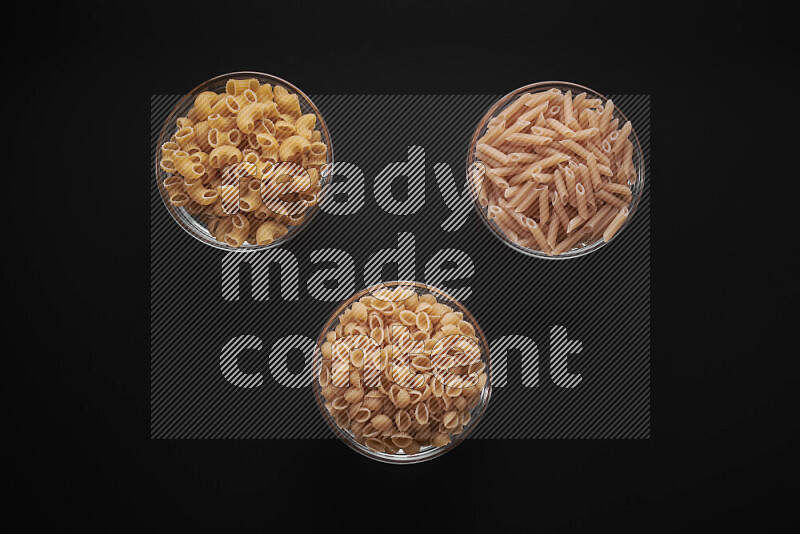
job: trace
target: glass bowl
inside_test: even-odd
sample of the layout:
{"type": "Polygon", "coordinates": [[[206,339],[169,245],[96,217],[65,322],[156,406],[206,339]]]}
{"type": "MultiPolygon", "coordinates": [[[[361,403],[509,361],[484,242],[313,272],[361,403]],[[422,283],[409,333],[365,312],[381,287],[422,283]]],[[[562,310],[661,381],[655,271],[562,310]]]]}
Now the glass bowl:
{"type": "MultiPolygon", "coordinates": [[[[193,237],[210,246],[229,251],[249,251],[264,250],[285,244],[310,225],[319,209],[319,204],[328,188],[330,178],[325,171],[333,163],[333,150],[329,132],[321,113],[307,95],[294,85],[278,77],[258,72],[241,71],[224,74],[211,79],[199,85],[182,98],[172,110],[161,129],[154,159],[157,183],[164,205],[176,222],[193,237]],[[228,80],[245,80],[255,78],[260,85],[269,84],[273,87],[282,86],[292,93],[297,95],[301,114],[313,114],[317,117],[314,129],[319,132],[319,142],[324,143],[326,147],[325,163],[320,167],[320,188],[316,196],[316,202],[305,211],[305,216],[299,224],[287,226],[289,232],[268,244],[258,245],[246,241],[238,247],[216,240],[209,230],[209,215],[197,212],[203,208],[190,202],[185,206],[176,206],[171,203],[165,182],[170,177],[182,177],[178,174],[169,173],[161,167],[162,147],[173,139],[178,129],[176,122],[180,117],[186,117],[194,105],[197,96],[206,91],[225,94],[228,80]]],[[[247,141],[240,142],[240,147],[246,145],[247,141]]]]}
{"type": "MultiPolygon", "coordinates": [[[[318,340],[313,365],[313,391],[320,412],[328,425],[337,437],[351,448],[364,456],[378,461],[395,464],[407,464],[423,462],[440,456],[451,450],[468,437],[479,423],[488,405],[491,392],[491,371],[489,347],[485,336],[474,318],[465,307],[440,289],[418,282],[395,281],[382,284],[360,291],[343,303],[331,316],[324,326],[318,340]],[[397,451],[391,452],[375,450],[366,445],[367,439],[362,436],[358,438],[349,427],[355,422],[345,415],[346,422],[341,427],[337,422],[344,413],[363,408],[370,395],[366,395],[359,401],[348,401],[346,395],[339,393],[326,399],[325,394],[326,387],[321,386],[321,381],[326,382],[325,386],[336,384],[336,361],[343,353],[338,352],[336,344],[328,342],[332,333],[336,333],[340,318],[346,313],[356,317],[352,307],[358,302],[379,301],[381,308],[408,297],[412,291],[420,295],[432,295],[436,301],[450,307],[454,312],[463,314],[462,319],[470,324],[474,330],[474,344],[469,344],[474,350],[471,361],[478,366],[474,374],[462,370],[470,380],[464,384],[471,384],[471,391],[461,389],[456,396],[448,395],[448,391],[435,393],[425,390],[433,382],[430,375],[420,377],[429,385],[421,386],[416,380],[417,389],[424,394],[414,397],[406,407],[399,400],[404,393],[400,393],[400,387],[396,385],[402,375],[393,375],[395,382],[384,382],[384,371],[376,371],[373,377],[380,373],[377,383],[385,384],[386,395],[393,394],[392,401],[384,396],[379,397],[384,403],[381,408],[373,408],[362,423],[369,426],[377,414],[386,413],[392,422],[391,428],[398,430],[397,423],[403,421],[396,413],[392,414],[391,410],[395,410],[398,403],[411,415],[412,428],[407,429],[410,434],[420,436],[423,429],[414,427],[417,405],[424,404],[422,412],[428,413],[428,406],[436,406],[445,410],[456,410],[457,403],[461,403],[459,422],[463,422],[463,427],[460,432],[449,436],[450,442],[443,446],[422,443],[417,452],[407,453],[399,447],[397,451]],[[347,407],[338,411],[331,407],[334,401],[351,402],[347,407]],[[443,408],[443,396],[450,396],[448,407],[443,408]],[[478,375],[485,373],[482,383],[477,381],[478,375]],[[325,351],[323,346],[327,343],[329,350],[325,351]],[[323,372],[326,380],[320,379],[323,372]],[[328,380],[329,371],[333,378],[328,380]],[[322,355],[327,352],[327,359],[322,355]],[[354,403],[360,405],[353,408],[354,403]]],[[[367,384],[368,365],[361,363],[361,390],[369,393],[376,383],[367,384]]],[[[351,360],[347,361],[348,356],[343,356],[342,361],[349,373],[354,370],[355,355],[348,353],[351,360]]],[[[446,417],[440,413],[438,423],[431,414],[429,421],[428,428],[440,430],[439,426],[446,417]]],[[[434,331],[441,327],[439,322],[445,315],[433,320],[433,325],[429,331],[434,331]]],[[[371,316],[365,326],[372,323],[371,313],[381,314],[368,304],[367,311],[371,316]]],[[[359,333],[355,331],[348,333],[346,329],[338,331],[338,338],[359,333]]],[[[430,361],[436,362],[435,349],[430,361]]],[[[388,310],[383,315],[384,319],[392,313],[388,310]]],[[[406,392],[412,392],[413,387],[407,386],[406,392]]],[[[400,310],[393,309],[399,318],[400,310]]],[[[367,362],[369,357],[364,355],[363,362],[367,362]]],[[[454,373],[458,373],[460,368],[453,368],[454,373]]],[[[432,315],[442,313],[436,310],[432,315]]],[[[375,369],[387,369],[384,367],[375,367],[375,369]]],[[[363,316],[358,324],[363,324],[363,316]]],[[[378,395],[376,388],[372,393],[378,395]]],[[[421,375],[409,375],[415,378],[421,375]]],[[[365,427],[363,433],[368,434],[365,427]]],[[[342,390],[348,391],[343,385],[342,390]]],[[[449,393],[455,392],[455,387],[449,393]]],[[[395,341],[395,345],[402,342],[395,341]]],[[[430,413],[435,413],[435,408],[430,413]]]]}
{"type": "MultiPolygon", "coordinates": [[[[601,237],[593,241],[580,241],[570,250],[557,255],[549,255],[542,251],[525,247],[515,242],[504,233],[497,224],[489,218],[487,208],[481,205],[478,198],[478,191],[471,177],[481,163],[476,154],[476,149],[479,140],[487,131],[490,120],[506,108],[519,96],[527,92],[543,92],[554,88],[565,92],[571,89],[573,97],[585,91],[587,98],[599,98],[605,107],[608,98],[589,88],[574,83],[559,81],[549,81],[536,83],[521,87],[504,96],[488,110],[481,120],[473,135],[467,156],[468,182],[473,199],[474,207],[479,217],[495,237],[513,249],[527,255],[545,259],[559,260],[580,257],[601,249],[619,236],[631,224],[640,201],[644,187],[645,173],[643,153],[634,125],[628,138],[633,146],[632,158],[634,167],[635,181],[627,181],[633,195],[628,207],[629,213],[622,225],[607,243],[601,237]]],[[[620,126],[628,120],[620,109],[615,105],[612,117],[619,119],[620,126]]]]}

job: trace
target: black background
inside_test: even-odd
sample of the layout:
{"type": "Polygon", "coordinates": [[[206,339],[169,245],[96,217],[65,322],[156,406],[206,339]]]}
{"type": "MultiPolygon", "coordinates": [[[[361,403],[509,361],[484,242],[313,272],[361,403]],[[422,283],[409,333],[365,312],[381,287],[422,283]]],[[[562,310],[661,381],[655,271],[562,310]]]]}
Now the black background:
{"type": "Polygon", "coordinates": [[[423,528],[565,531],[589,529],[670,530],[702,526],[716,531],[729,522],[742,529],[783,529],[796,520],[780,500],[799,489],[790,446],[797,435],[797,416],[789,406],[798,382],[792,366],[797,347],[777,343],[797,322],[797,263],[791,252],[792,226],[781,219],[797,206],[793,144],[797,96],[783,81],[796,61],[791,22],[775,3],[706,5],[699,3],[617,4],[418,2],[315,6],[283,3],[146,6],[43,7],[7,22],[26,36],[7,45],[6,129],[14,144],[5,181],[8,187],[4,272],[8,374],[2,382],[7,431],[4,477],[15,496],[8,507],[34,527],[78,526],[113,531],[262,530],[281,525],[302,529],[318,521],[333,530],[423,528]],[[653,233],[652,439],[648,441],[470,441],[435,462],[402,469],[369,462],[334,441],[149,441],[148,258],[149,95],[181,93],[216,74],[238,70],[257,70],[279,74],[310,93],[504,93],[532,81],[563,78],[611,93],[651,93],[653,233]]]}

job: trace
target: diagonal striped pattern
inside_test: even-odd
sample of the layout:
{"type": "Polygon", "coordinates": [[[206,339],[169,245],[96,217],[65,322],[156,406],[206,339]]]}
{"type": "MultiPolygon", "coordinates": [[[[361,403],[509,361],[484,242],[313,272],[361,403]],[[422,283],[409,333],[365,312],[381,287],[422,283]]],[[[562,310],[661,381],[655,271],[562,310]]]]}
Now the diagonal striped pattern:
{"type": "MultiPolygon", "coordinates": [[[[319,330],[342,297],[365,285],[365,267],[380,250],[387,259],[410,250],[414,260],[380,270],[376,274],[390,280],[411,270],[416,278],[424,281],[426,268],[456,260],[463,270],[451,273],[440,285],[461,297],[492,342],[496,386],[487,412],[471,438],[649,438],[650,270],[650,175],[634,219],[609,248],[569,261],[550,262],[522,256],[495,239],[475,216],[462,188],[468,142],[481,116],[501,95],[312,95],[330,128],[337,161],[352,163],[364,178],[348,173],[333,178],[336,195],[301,236],[272,252],[239,254],[209,248],[186,234],[166,212],[152,174],[151,178],[151,436],[155,438],[333,438],[319,413],[308,385],[308,359],[319,330]],[[400,179],[374,190],[373,185],[383,170],[392,164],[409,173],[425,172],[425,190],[408,190],[400,179]],[[580,340],[581,350],[551,365],[553,343],[580,340]],[[338,263],[342,284],[323,284],[338,263]],[[465,255],[471,264],[463,269],[465,255]]],[[[611,95],[635,126],[649,170],[650,147],[648,95],[611,95]]],[[[151,154],[155,153],[159,130],[179,96],[161,96],[151,98],[151,154]]]]}

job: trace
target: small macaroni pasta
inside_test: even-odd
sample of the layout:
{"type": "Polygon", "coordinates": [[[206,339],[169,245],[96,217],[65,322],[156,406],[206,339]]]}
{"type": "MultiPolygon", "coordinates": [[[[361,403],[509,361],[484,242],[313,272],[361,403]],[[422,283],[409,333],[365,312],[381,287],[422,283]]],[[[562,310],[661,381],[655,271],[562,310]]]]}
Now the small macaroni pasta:
{"type": "Polygon", "coordinates": [[[629,121],[621,125],[614,116],[614,104],[611,100],[589,99],[585,93],[576,95],[553,88],[545,91],[521,95],[488,121],[487,130],[476,144],[475,155],[482,168],[470,174],[471,189],[476,202],[486,209],[486,215],[508,239],[520,246],[552,255],[558,255],[600,240],[609,241],[626,221],[633,197],[631,189],[637,178],[633,159],[632,126],[629,121]]]}
{"type": "Polygon", "coordinates": [[[176,119],[175,130],[170,139],[160,147],[159,166],[167,175],[162,184],[168,202],[203,223],[213,238],[230,247],[240,247],[246,243],[263,246],[273,244],[288,234],[290,227],[299,225],[306,219],[306,212],[318,203],[323,183],[320,178],[322,167],[328,163],[328,151],[315,113],[303,114],[299,97],[284,87],[260,83],[256,78],[227,80],[223,92],[205,91],[197,95],[187,116],[176,119]],[[285,163],[300,166],[305,172],[279,173],[275,167],[285,163]]]}
{"type": "Polygon", "coordinates": [[[336,425],[349,432],[357,442],[376,452],[412,455],[432,447],[445,447],[472,419],[472,412],[480,403],[481,395],[488,382],[488,374],[474,325],[464,319],[464,314],[437,300],[432,293],[422,294],[411,288],[399,286],[392,288],[381,287],[355,302],[338,317],[319,349],[316,374],[322,403],[336,425]]]}

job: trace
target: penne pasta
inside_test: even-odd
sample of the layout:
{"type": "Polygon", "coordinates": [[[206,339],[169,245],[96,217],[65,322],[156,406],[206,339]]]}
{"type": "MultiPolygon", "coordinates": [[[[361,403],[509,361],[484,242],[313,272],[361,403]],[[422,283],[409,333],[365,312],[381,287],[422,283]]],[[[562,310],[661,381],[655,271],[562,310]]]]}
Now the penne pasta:
{"type": "Polygon", "coordinates": [[[564,122],[566,124],[570,124],[573,120],[573,107],[572,94],[569,89],[565,94],[562,99],[562,103],[564,122]]]}
{"type": "Polygon", "coordinates": [[[549,128],[555,131],[563,137],[568,138],[575,133],[574,131],[556,119],[551,117],[546,120],[547,124],[549,128]]]}
{"type": "Polygon", "coordinates": [[[628,185],[624,184],[620,184],[611,182],[603,183],[603,190],[607,191],[614,194],[619,195],[626,197],[630,200],[632,193],[628,185]]]}
{"type": "Polygon", "coordinates": [[[578,244],[581,239],[585,237],[585,232],[576,232],[570,236],[566,237],[563,241],[557,244],[554,248],[552,252],[553,255],[561,254],[570,250],[578,244]]]}
{"type": "Polygon", "coordinates": [[[522,94],[514,102],[501,112],[499,116],[506,124],[510,124],[514,122],[519,114],[521,114],[523,106],[526,104],[530,96],[529,94],[522,94]]]}
{"type": "Polygon", "coordinates": [[[552,167],[557,166],[569,160],[570,158],[569,156],[562,154],[554,154],[536,162],[537,168],[542,170],[548,168],[552,167]]]}
{"type": "Polygon", "coordinates": [[[564,139],[559,142],[562,146],[573,152],[585,160],[593,153],[572,139],[568,139],[564,139]]]}
{"type": "Polygon", "coordinates": [[[505,138],[514,145],[526,147],[543,145],[547,145],[553,141],[553,137],[543,136],[539,136],[531,134],[517,133],[512,133],[505,138]]]}
{"type": "Polygon", "coordinates": [[[565,209],[562,201],[560,195],[558,195],[556,201],[554,201],[552,205],[555,215],[559,222],[561,226],[566,232],[569,226],[570,218],[565,209]]]}
{"type": "Polygon", "coordinates": [[[518,144],[518,143],[509,138],[524,130],[527,130],[530,125],[530,122],[520,119],[515,122],[514,124],[499,135],[492,145],[496,148],[505,143],[518,144]]]}
{"type": "Polygon", "coordinates": [[[514,207],[516,213],[521,213],[526,211],[534,205],[535,202],[538,207],[538,201],[542,193],[547,191],[547,187],[533,181],[528,183],[532,188],[517,196],[521,197],[524,196],[514,207]]]}
{"type": "Polygon", "coordinates": [[[481,160],[493,166],[506,167],[509,163],[508,156],[504,153],[489,145],[485,144],[478,144],[476,152],[481,160]]]}
{"type": "Polygon", "coordinates": [[[591,154],[587,157],[587,161],[586,163],[590,179],[592,183],[593,189],[596,191],[602,189],[602,183],[598,166],[595,155],[591,154]]]}
{"type": "Polygon", "coordinates": [[[539,199],[539,220],[541,224],[547,223],[549,221],[550,211],[550,201],[549,188],[545,185],[542,190],[538,197],[539,199]]]}
{"type": "Polygon", "coordinates": [[[602,235],[602,234],[616,214],[616,210],[612,207],[614,206],[606,205],[610,208],[605,213],[602,218],[599,219],[596,225],[592,228],[587,228],[587,231],[591,230],[591,239],[599,239],[602,235]]]}
{"type": "Polygon", "coordinates": [[[521,96],[488,120],[486,130],[475,147],[475,156],[484,166],[485,185],[474,189],[476,202],[486,209],[486,216],[512,243],[548,254],[559,254],[601,238],[601,234],[610,226],[614,215],[632,203],[634,194],[632,187],[637,178],[631,140],[632,124],[615,117],[616,108],[612,101],[589,97],[583,92],[575,96],[569,91],[563,93],[556,88],[521,96]]]}
{"type": "Polygon", "coordinates": [[[567,187],[564,176],[562,170],[560,168],[555,171],[554,176],[554,182],[559,195],[560,202],[563,204],[568,198],[568,192],[567,187]]]}
{"type": "Polygon", "coordinates": [[[584,141],[589,139],[595,137],[599,136],[599,129],[595,127],[591,128],[588,128],[577,131],[570,135],[569,139],[573,141],[584,141]]]}
{"type": "Polygon", "coordinates": [[[619,209],[627,206],[628,202],[625,201],[605,190],[600,190],[595,193],[595,197],[600,200],[606,203],[619,209]]]}
{"type": "Polygon", "coordinates": [[[596,207],[596,201],[594,195],[594,188],[587,166],[583,164],[581,164],[578,169],[577,174],[578,178],[585,189],[587,205],[596,207]]]}
{"type": "Polygon", "coordinates": [[[550,222],[548,227],[547,240],[549,253],[552,254],[552,250],[555,246],[558,238],[559,232],[559,225],[557,219],[550,222]]]}
{"type": "Polygon", "coordinates": [[[573,170],[569,167],[565,167],[563,171],[564,182],[566,187],[567,197],[565,197],[568,203],[574,207],[576,207],[576,186],[577,180],[573,170]]]}
{"type": "Polygon", "coordinates": [[[550,247],[544,234],[539,226],[534,219],[526,218],[525,222],[528,229],[531,233],[536,241],[543,251],[549,252],[550,247]]]}
{"type": "Polygon", "coordinates": [[[569,220],[566,230],[567,234],[571,234],[572,233],[579,228],[586,222],[586,218],[579,215],[575,215],[572,219],[569,220]]]}
{"type": "Polygon", "coordinates": [[[578,183],[575,187],[577,203],[577,207],[579,215],[584,219],[588,219],[589,215],[588,204],[586,196],[586,191],[582,184],[578,183]]]}
{"type": "Polygon", "coordinates": [[[505,131],[505,122],[501,120],[501,122],[492,126],[488,129],[486,134],[479,140],[478,144],[485,144],[491,146],[495,140],[499,138],[501,134],[505,131]]]}
{"type": "Polygon", "coordinates": [[[598,127],[601,132],[603,132],[607,129],[613,116],[614,104],[610,98],[605,104],[602,109],[599,113],[599,120],[598,127]]]}

